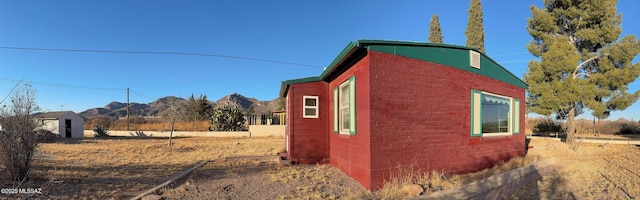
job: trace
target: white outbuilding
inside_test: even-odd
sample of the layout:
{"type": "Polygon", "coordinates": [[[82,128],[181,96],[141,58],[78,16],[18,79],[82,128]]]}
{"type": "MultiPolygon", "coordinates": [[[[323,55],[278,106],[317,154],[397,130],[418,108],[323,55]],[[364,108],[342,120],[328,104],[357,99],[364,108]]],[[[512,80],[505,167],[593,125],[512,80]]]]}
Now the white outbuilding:
{"type": "Polygon", "coordinates": [[[59,135],[61,139],[62,138],[84,138],[84,124],[85,118],[71,111],[63,111],[59,112],[50,112],[35,114],[34,117],[36,119],[38,127],[43,129],[59,135]]]}

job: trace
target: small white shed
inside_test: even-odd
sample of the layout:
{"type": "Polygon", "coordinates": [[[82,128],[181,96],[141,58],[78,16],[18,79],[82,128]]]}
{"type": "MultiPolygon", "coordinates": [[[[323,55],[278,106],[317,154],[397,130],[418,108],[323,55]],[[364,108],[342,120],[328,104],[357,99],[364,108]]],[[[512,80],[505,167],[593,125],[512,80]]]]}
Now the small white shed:
{"type": "Polygon", "coordinates": [[[60,112],[50,112],[35,114],[34,117],[38,124],[39,128],[58,134],[62,138],[84,138],[84,122],[85,118],[71,111],[62,111],[60,112]]]}

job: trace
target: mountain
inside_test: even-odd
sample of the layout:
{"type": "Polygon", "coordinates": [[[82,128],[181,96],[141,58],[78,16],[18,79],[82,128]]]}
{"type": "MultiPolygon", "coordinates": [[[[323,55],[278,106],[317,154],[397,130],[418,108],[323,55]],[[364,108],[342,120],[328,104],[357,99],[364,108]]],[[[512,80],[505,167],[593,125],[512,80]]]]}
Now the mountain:
{"type": "MultiPolygon", "coordinates": [[[[248,98],[242,95],[234,93],[221,98],[214,102],[210,101],[209,103],[215,108],[226,106],[239,108],[246,113],[252,106],[255,114],[261,114],[266,113],[269,111],[275,111],[278,107],[278,98],[270,101],[263,101],[252,98],[248,98]]],[[[161,116],[163,112],[169,108],[174,102],[179,105],[187,102],[183,98],[171,96],[167,96],[146,104],[136,103],[130,103],[130,115],[133,116],[145,117],[150,116],[161,116]]],[[[78,114],[86,118],[105,117],[113,118],[126,117],[126,103],[116,102],[114,101],[100,108],[91,108],[78,114]]]]}
{"type": "Polygon", "coordinates": [[[278,107],[278,100],[277,98],[273,100],[269,101],[261,101],[254,98],[248,98],[244,96],[237,93],[232,94],[224,97],[213,103],[215,109],[216,108],[226,106],[232,107],[232,108],[236,107],[240,109],[246,113],[249,109],[252,105],[254,109],[254,114],[261,114],[266,113],[269,111],[275,111],[278,107]]]}

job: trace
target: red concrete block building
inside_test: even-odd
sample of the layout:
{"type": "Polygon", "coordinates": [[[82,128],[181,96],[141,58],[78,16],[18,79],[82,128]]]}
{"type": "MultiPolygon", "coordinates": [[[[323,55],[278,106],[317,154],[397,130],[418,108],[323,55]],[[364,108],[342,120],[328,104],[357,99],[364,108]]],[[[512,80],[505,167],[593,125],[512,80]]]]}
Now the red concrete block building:
{"type": "Polygon", "coordinates": [[[453,173],[464,173],[482,170],[525,153],[524,119],[525,109],[524,99],[527,86],[524,82],[486,55],[470,47],[439,44],[394,41],[360,40],[349,44],[319,76],[284,81],[281,88],[281,96],[286,98],[286,158],[298,163],[329,163],[337,167],[369,189],[377,190],[400,169],[410,168],[426,171],[438,170],[453,173]]]}

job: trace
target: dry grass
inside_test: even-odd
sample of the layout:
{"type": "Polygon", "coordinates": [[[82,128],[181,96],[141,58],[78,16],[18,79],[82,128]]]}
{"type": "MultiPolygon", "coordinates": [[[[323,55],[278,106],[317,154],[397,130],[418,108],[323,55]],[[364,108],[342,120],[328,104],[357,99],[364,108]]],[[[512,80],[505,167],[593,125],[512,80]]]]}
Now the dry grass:
{"type": "Polygon", "coordinates": [[[539,148],[529,152],[532,155],[538,155],[545,158],[551,158],[568,163],[565,167],[555,172],[543,177],[543,179],[529,185],[507,198],[508,199],[521,199],[525,197],[532,199],[634,199],[640,197],[640,150],[634,145],[595,144],[585,143],[581,145],[578,151],[571,151],[566,144],[548,139],[541,138],[532,140],[531,144],[539,148]]]}
{"type": "MultiPolygon", "coordinates": [[[[169,122],[160,121],[142,122],[138,122],[132,121],[130,125],[130,129],[133,130],[159,131],[167,131],[171,130],[169,122]]],[[[207,131],[210,126],[208,121],[176,121],[174,124],[174,130],[187,131],[207,131]]],[[[110,130],[127,130],[127,123],[126,119],[122,120],[117,120],[109,124],[107,128],[110,130]]],[[[93,130],[95,126],[102,123],[93,122],[89,122],[85,123],[84,128],[86,130],[93,130]]]]}
{"type": "MultiPolygon", "coordinates": [[[[174,139],[173,148],[169,149],[167,139],[88,139],[81,140],[66,140],[60,143],[42,144],[37,150],[38,155],[34,165],[34,172],[31,179],[21,187],[41,188],[50,178],[54,180],[50,186],[43,191],[46,198],[56,198],[75,199],[87,197],[119,199],[134,196],[139,192],[152,187],[162,182],[171,175],[204,160],[211,160],[232,155],[274,155],[283,143],[284,138],[184,138],[174,139]]],[[[10,186],[7,179],[0,179],[0,187],[10,186]]]]}
{"type": "Polygon", "coordinates": [[[570,164],[561,169],[544,176],[542,180],[533,183],[505,198],[508,199],[632,199],[640,197],[640,150],[634,145],[597,144],[585,143],[581,144],[578,151],[571,150],[568,145],[554,140],[542,138],[536,138],[531,141],[530,145],[536,146],[524,157],[518,157],[489,169],[473,173],[461,175],[448,175],[435,171],[429,174],[411,173],[407,176],[401,176],[386,183],[384,187],[375,193],[375,199],[407,199],[412,197],[407,195],[406,188],[412,184],[418,184],[424,188],[426,194],[442,190],[450,189],[458,186],[505,172],[509,170],[528,165],[546,158],[554,158],[558,161],[570,164]]]}
{"type": "Polygon", "coordinates": [[[345,188],[340,191],[336,191],[327,186],[345,187],[350,182],[345,179],[350,179],[349,177],[337,168],[330,165],[319,165],[309,166],[300,165],[296,166],[280,166],[271,170],[268,174],[273,184],[293,183],[295,189],[290,193],[281,195],[279,199],[371,199],[373,193],[363,190],[362,185],[357,188],[352,188],[353,186],[345,188]],[[306,184],[294,184],[297,182],[302,182],[306,184]]]}
{"type": "Polygon", "coordinates": [[[537,155],[526,155],[528,156],[514,158],[507,162],[502,162],[491,168],[476,172],[460,175],[452,175],[437,171],[433,171],[429,173],[421,172],[412,168],[408,168],[398,173],[403,175],[395,175],[396,178],[394,178],[386,182],[382,188],[374,193],[377,199],[407,199],[412,198],[408,190],[410,185],[420,185],[424,190],[424,194],[427,194],[456,187],[495,175],[500,174],[513,169],[526,166],[535,162],[542,160],[542,157],[537,155]]]}
{"type": "MultiPolygon", "coordinates": [[[[545,158],[554,158],[571,164],[516,193],[507,198],[518,199],[527,197],[547,199],[607,199],[640,198],[640,151],[634,145],[614,145],[582,144],[577,152],[570,150],[566,144],[547,139],[537,138],[531,141],[530,145],[536,146],[526,157],[515,158],[507,162],[501,163],[493,168],[465,175],[450,175],[436,171],[429,173],[421,173],[410,168],[400,173],[405,175],[388,181],[382,189],[373,193],[362,190],[361,186],[350,184],[350,178],[332,165],[306,165],[262,167],[262,162],[232,161],[220,161],[208,164],[203,168],[211,170],[213,177],[218,177],[217,170],[223,170],[225,176],[243,177],[246,170],[253,168],[260,168],[260,173],[265,175],[267,184],[291,186],[291,190],[281,193],[280,199],[404,199],[411,198],[407,192],[408,185],[418,184],[428,193],[449,189],[539,161],[545,158]]],[[[37,150],[34,173],[32,177],[23,187],[40,188],[46,183],[50,184],[44,191],[42,198],[80,199],[84,198],[111,199],[121,199],[133,196],[166,180],[168,176],[204,160],[211,160],[236,155],[274,155],[281,150],[285,138],[179,138],[174,140],[174,146],[171,150],[167,147],[168,139],[100,139],[88,138],[83,140],[66,140],[60,143],[42,144],[37,150]]],[[[0,175],[0,187],[7,187],[10,183],[0,175]]],[[[168,192],[180,193],[179,189],[168,192]]]]}

